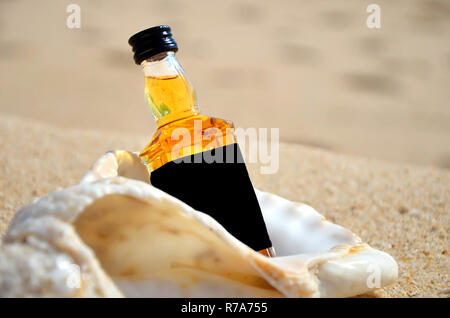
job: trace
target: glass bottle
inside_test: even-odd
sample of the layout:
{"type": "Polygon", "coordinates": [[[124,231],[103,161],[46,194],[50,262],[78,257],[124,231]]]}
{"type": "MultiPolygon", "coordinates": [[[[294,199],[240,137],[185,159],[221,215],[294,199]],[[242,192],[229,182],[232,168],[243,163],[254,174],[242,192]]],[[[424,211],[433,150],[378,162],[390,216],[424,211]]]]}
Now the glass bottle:
{"type": "Polygon", "coordinates": [[[145,78],[145,97],[157,124],[156,132],[150,141],[140,153],[140,157],[149,170],[152,185],[178,198],[195,209],[206,213],[213,217],[233,235],[262,254],[268,256],[274,256],[274,252],[252,184],[234,134],[234,124],[230,121],[206,116],[199,112],[195,90],[175,56],[178,49],[168,26],[158,26],[139,32],[130,38],[129,43],[133,47],[135,62],[143,67],[145,78]]]}

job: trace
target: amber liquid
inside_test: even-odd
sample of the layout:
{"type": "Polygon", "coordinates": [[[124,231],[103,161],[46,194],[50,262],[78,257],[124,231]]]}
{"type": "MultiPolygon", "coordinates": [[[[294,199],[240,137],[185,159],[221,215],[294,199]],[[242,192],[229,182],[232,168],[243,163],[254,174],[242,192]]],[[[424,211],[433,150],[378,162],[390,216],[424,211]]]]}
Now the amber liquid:
{"type": "MultiPolygon", "coordinates": [[[[235,143],[234,126],[231,121],[210,117],[200,114],[196,108],[196,99],[195,92],[188,80],[181,75],[176,75],[165,77],[145,77],[145,92],[148,103],[157,120],[157,130],[152,139],[140,153],[140,157],[151,172],[176,159],[235,143]],[[181,129],[183,133],[183,139],[176,130],[181,129]],[[176,136],[181,138],[172,138],[176,136]]],[[[268,248],[258,252],[267,256],[274,256],[273,248],[268,248]]]]}
{"type": "Polygon", "coordinates": [[[153,113],[157,117],[159,117],[157,122],[158,128],[149,144],[141,151],[140,156],[151,172],[165,164],[183,156],[187,156],[230,144],[235,143],[234,126],[232,122],[221,119],[209,117],[201,114],[195,109],[196,102],[195,93],[190,87],[189,83],[181,76],[158,78],[146,77],[145,82],[146,96],[153,113]],[[173,132],[178,128],[182,128],[188,138],[183,138],[178,134],[173,132]],[[172,138],[172,136],[177,136],[181,138],[172,138]]]}

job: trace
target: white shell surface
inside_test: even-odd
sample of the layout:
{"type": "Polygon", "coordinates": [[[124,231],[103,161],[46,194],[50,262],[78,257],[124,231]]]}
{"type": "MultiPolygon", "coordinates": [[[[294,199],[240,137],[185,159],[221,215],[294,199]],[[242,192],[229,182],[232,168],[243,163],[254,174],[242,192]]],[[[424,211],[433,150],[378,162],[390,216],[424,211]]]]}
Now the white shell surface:
{"type": "Polygon", "coordinates": [[[360,295],[393,283],[397,278],[397,264],[391,256],[364,243],[352,232],[328,221],[310,206],[292,202],[275,195],[257,190],[257,195],[269,233],[277,254],[276,258],[268,258],[254,251],[235,238],[210,216],[194,209],[149,184],[149,175],[136,154],[125,151],[107,152],[97,160],[78,185],[60,190],[33,201],[18,211],[0,247],[0,296],[82,296],[119,297],[123,296],[144,297],[344,297],[360,295]],[[79,268],[78,276],[72,271],[79,268]]]}

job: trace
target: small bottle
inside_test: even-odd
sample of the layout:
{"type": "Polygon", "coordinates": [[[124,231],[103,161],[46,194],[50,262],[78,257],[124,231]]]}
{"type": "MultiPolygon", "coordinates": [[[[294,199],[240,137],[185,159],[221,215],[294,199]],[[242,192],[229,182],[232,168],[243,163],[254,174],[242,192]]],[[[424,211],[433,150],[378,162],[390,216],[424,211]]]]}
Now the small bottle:
{"type": "Polygon", "coordinates": [[[215,219],[234,236],[250,247],[264,255],[271,257],[275,255],[255,193],[234,134],[233,122],[200,114],[194,89],[181,66],[175,57],[178,47],[172,36],[170,27],[162,25],[144,30],[134,35],[128,40],[133,49],[135,62],[143,67],[145,78],[145,96],[152,113],[157,123],[157,130],[150,142],[140,153],[140,157],[149,170],[151,184],[186,203],[195,209],[208,214],[215,219]]]}

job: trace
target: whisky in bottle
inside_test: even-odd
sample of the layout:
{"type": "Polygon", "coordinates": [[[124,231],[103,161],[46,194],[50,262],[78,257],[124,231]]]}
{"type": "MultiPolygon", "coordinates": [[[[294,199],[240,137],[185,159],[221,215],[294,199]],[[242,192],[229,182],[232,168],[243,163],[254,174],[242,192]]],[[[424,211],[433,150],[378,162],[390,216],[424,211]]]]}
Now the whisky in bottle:
{"type": "Polygon", "coordinates": [[[264,255],[271,257],[275,255],[255,192],[234,134],[233,122],[204,115],[199,112],[195,91],[186,74],[175,56],[178,47],[168,26],[157,26],[137,33],[130,38],[128,43],[133,47],[135,63],[143,67],[145,78],[145,97],[157,124],[157,130],[153,137],[141,152],[140,157],[149,170],[151,184],[188,204],[195,209],[208,214],[219,222],[229,232],[248,246],[264,255]]]}

